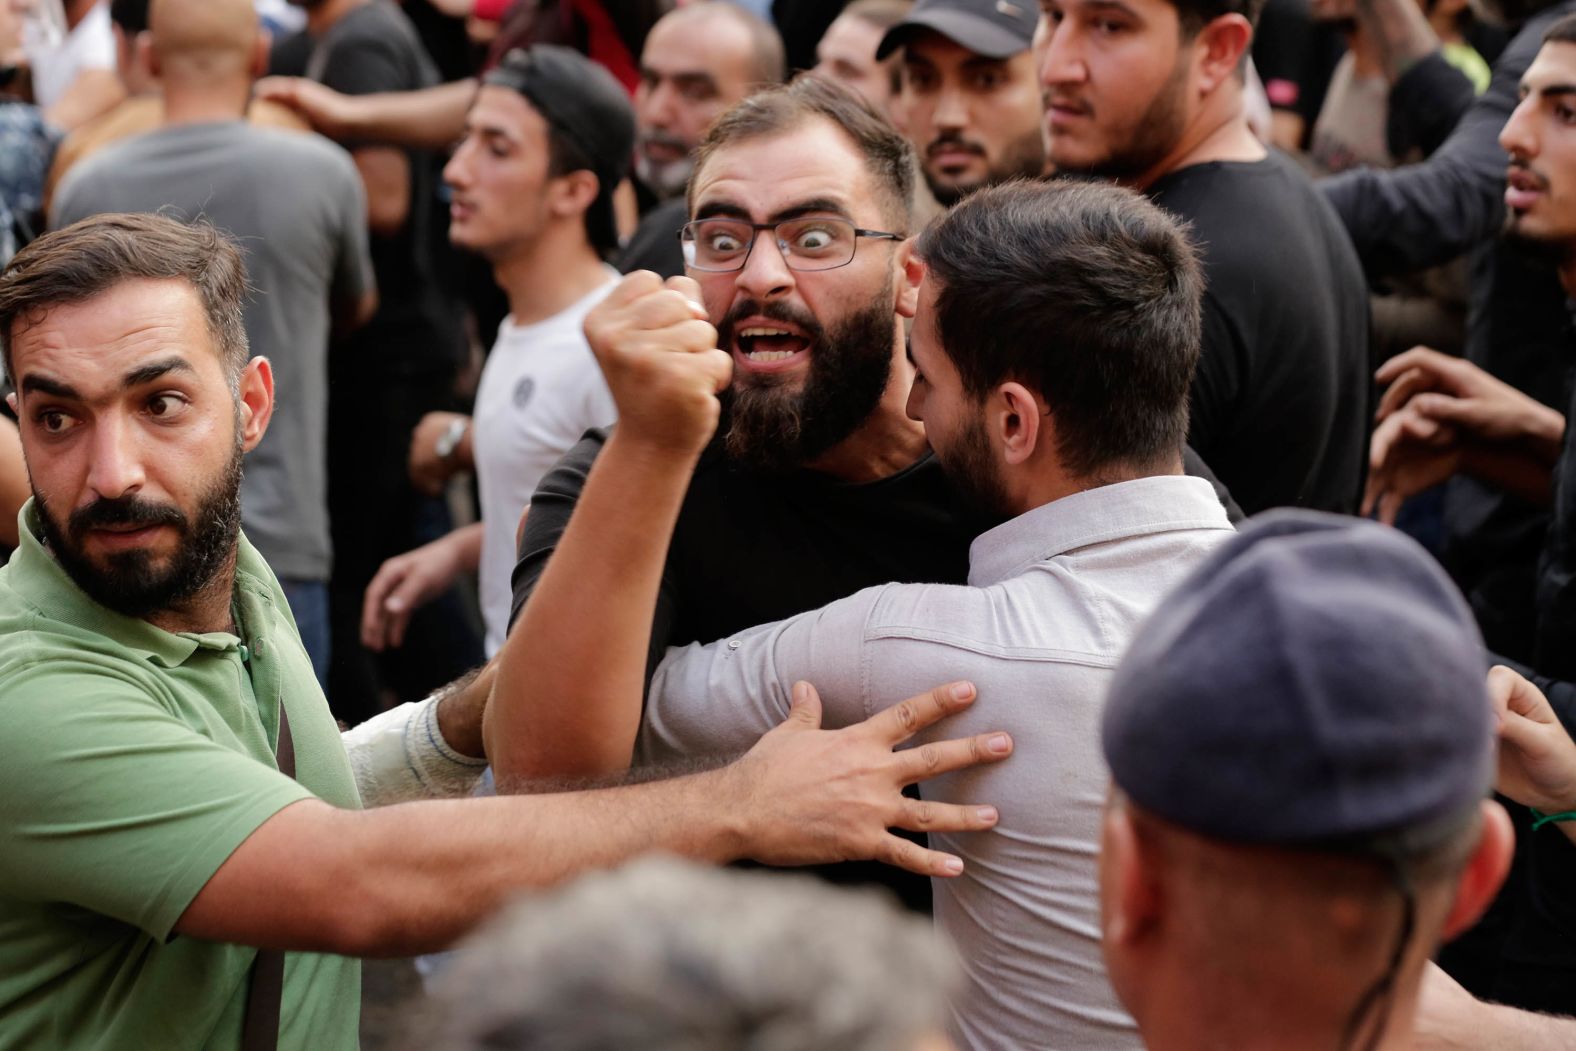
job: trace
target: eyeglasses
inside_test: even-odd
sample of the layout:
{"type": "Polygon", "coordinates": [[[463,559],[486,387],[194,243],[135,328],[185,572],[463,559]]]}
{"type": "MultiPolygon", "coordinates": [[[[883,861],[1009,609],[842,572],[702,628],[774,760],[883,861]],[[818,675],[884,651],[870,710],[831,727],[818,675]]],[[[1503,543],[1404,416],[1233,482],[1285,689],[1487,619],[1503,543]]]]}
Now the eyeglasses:
{"type": "Polygon", "coordinates": [[[754,224],[740,220],[720,218],[698,220],[684,224],[679,233],[686,266],[702,271],[729,272],[741,270],[747,262],[759,231],[770,231],[786,265],[794,271],[819,271],[841,267],[853,261],[858,238],[903,241],[907,235],[858,228],[849,220],[831,217],[807,217],[770,224],[754,224]]]}

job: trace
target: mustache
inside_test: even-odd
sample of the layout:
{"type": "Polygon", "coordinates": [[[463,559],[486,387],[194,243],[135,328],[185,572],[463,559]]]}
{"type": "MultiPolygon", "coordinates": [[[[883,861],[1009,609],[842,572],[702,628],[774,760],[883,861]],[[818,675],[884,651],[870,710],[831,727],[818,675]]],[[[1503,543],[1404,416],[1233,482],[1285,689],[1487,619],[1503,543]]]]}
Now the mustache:
{"type": "Polygon", "coordinates": [[[168,525],[185,530],[188,524],[185,515],[172,505],[149,502],[134,496],[116,498],[102,498],[71,513],[68,523],[71,534],[78,537],[84,532],[97,528],[121,526],[135,528],[168,525]]]}
{"type": "Polygon", "coordinates": [[[1043,110],[1048,110],[1053,106],[1074,111],[1083,115],[1087,115],[1092,112],[1091,106],[1085,101],[1073,96],[1057,94],[1051,90],[1042,91],[1041,100],[1043,110]]]}
{"type": "Polygon", "coordinates": [[[940,134],[932,141],[926,149],[927,158],[944,151],[954,151],[960,149],[983,156],[986,152],[983,145],[964,138],[958,131],[947,131],[940,134]]]}
{"type": "Polygon", "coordinates": [[[1513,176],[1521,176],[1534,182],[1538,190],[1545,191],[1549,188],[1549,182],[1546,176],[1533,168],[1527,163],[1513,160],[1507,167],[1507,181],[1513,176]]]}
{"type": "Polygon", "coordinates": [[[725,349],[733,343],[735,326],[745,318],[762,318],[790,323],[800,328],[814,345],[823,342],[824,330],[816,318],[807,310],[797,308],[778,302],[762,304],[746,299],[736,303],[718,325],[718,345],[725,349]]]}
{"type": "Polygon", "coordinates": [[[642,148],[648,145],[656,145],[687,152],[691,151],[691,145],[684,140],[673,134],[656,129],[642,131],[637,134],[637,148],[642,148]]]}

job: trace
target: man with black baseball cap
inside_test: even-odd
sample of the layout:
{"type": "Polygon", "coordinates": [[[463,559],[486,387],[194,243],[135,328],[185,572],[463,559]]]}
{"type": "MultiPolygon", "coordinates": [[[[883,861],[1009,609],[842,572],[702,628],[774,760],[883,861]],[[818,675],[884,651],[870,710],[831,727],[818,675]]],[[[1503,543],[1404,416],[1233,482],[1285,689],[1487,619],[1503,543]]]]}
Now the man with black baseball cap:
{"type": "Polygon", "coordinates": [[[949,207],[974,189],[1015,177],[1039,177],[1045,167],[1040,95],[1031,48],[1038,8],[1027,0],[921,0],[904,20],[887,32],[875,53],[879,60],[902,48],[902,87],[898,109],[904,113],[908,135],[919,154],[926,182],[938,202],[949,207]]]}
{"type": "Polygon", "coordinates": [[[1102,838],[1102,931],[1111,979],[1152,1051],[1194,1047],[1367,1049],[1409,1047],[1420,977],[1432,951],[1477,920],[1504,878],[1513,844],[1508,817],[1488,796],[1495,774],[1495,715],[1485,683],[1484,651],[1470,612],[1438,565],[1414,541],[1374,523],[1308,512],[1279,512],[1259,518],[1210,555],[1151,617],[1116,672],[1104,716],[1103,743],[1114,783],[1102,838]]]}
{"type": "Polygon", "coordinates": [[[478,573],[488,654],[501,646],[507,627],[516,526],[541,476],[590,428],[610,425],[617,411],[582,332],[583,316],[608,293],[619,274],[604,260],[618,245],[611,195],[629,171],[636,126],[628,96],[607,70],[571,49],[546,44],[511,52],[484,78],[467,117],[465,135],[443,174],[452,191],[450,241],[489,260],[511,306],[480,379],[473,418],[453,413],[429,413],[412,438],[411,465],[417,479],[435,493],[455,470],[474,470],[479,481],[482,520],[387,561],[368,587],[363,605],[362,639],[374,651],[400,644],[414,607],[445,590],[461,573],[478,573]]]}

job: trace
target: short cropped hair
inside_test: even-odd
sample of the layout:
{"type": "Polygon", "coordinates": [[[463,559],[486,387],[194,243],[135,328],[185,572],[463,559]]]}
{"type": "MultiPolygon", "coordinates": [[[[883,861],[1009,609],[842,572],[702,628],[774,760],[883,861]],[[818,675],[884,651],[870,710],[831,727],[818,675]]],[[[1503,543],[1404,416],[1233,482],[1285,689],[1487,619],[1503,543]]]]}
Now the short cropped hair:
{"type": "Polygon", "coordinates": [[[208,328],[227,375],[233,386],[250,356],[242,309],[249,291],[242,252],[234,242],[206,221],[183,223],[163,215],[106,213],[90,217],[39,238],[16,254],[0,275],[0,342],[7,374],[12,376],[12,347],[19,328],[34,324],[52,307],[84,302],[129,279],[175,279],[187,281],[200,297],[208,328]]]}
{"type": "Polygon", "coordinates": [[[1069,471],[1090,478],[1112,467],[1151,466],[1180,453],[1188,425],[1188,393],[1200,352],[1203,279],[1200,264],[1181,223],[1136,193],[1099,182],[1011,182],[980,190],[961,202],[922,235],[916,251],[926,264],[926,283],[934,283],[934,318],[939,343],[960,374],[966,393],[978,400],[1002,382],[1019,381],[1044,398],[1054,416],[1059,455],[1069,471]]]}
{"type": "Polygon", "coordinates": [[[809,877],[722,870],[661,858],[639,861],[618,872],[593,874],[560,891],[520,899],[471,939],[438,981],[411,1029],[411,1047],[467,1051],[732,1051],[802,1051],[907,1051],[922,1035],[943,1030],[947,998],[956,981],[956,962],[930,926],[874,892],[837,889],[809,877]]]}
{"type": "Polygon", "coordinates": [[[1576,44],[1576,14],[1570,14],[1559,19],[1545,33],[1542,40],[1542,44],[1559,43],[1576,44]]]}
{"type": "Polygon", "coordinates": [[[698,176],[715,153],[735,143],[794,130],[814,119],[826,120],[839,128],[856,146],[878,190],[886,200],[888,217],[905,227],[912,221],[915,162],[912,144],[860,96],[843,85],[818,76],[804,74],[787,85],[767,89],[749,96],[718,118],[699,146],[690,185],[690,207],[693,214],[693,190],[698,176]]]}
{"type": "Polygon", "coordinates": [[[1216,18],[1230,14],[1241,14],[1256,29],[1265,0],[1170,0],[1177,9],[1184,38],[1190,38],[1196,34],[1207,24],[1216,18]]]}

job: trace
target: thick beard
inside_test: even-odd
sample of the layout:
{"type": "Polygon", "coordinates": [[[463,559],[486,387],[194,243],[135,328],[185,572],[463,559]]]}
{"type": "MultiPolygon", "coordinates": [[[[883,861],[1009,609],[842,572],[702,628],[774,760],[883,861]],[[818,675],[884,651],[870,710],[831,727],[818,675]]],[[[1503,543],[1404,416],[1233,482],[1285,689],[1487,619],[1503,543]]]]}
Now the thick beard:
{"type": "Polygon", "coordinates": [[[824,329],[814,318],[778,307],[741,303],[720,326],[720,346],[733,347],[732,329],[738,318],[757,316],[789,321],[801,327],[810,341],[810,364],[803,384],[797,391],[773,379],[736,374],[736,382],[723,396],[723,427],[727,453],[735,462],[760,472],[781,473],[801,468],[849,436],[871,415],[891,379],[894,339],[893,280],[890,274],[881,292],[870,305],[844,318],[831,330],[824,329]]]}
{"type": "Polygon", "coordinates": [[[1082,168],[1057,165],[1057,175],[1116,180],[1136,178],[1150,171],[1165,158],[1181,137],[1186,121],[1183,104],[1187,66],[1179,59],[1168,79],[1134,127],[1126,142],[1104,159],[1082,168]]]}
{"type": "Polygon", "coordinates": [[[989,168],[981,181],[965,185],[940,181],[933,176],[928,165],[921,165],[921,172],[934,199],[944,208],[950,209],[968,195],[982,188],[996,185],[1015,178],[1038,179],[1044,175],[1046,156],[1043,134],[1037,126],[1032,134],[1008,144],[997,164],[989,168]]]}
{"type": "Polygon", "coordinates": [[[140,618],[173,607],[208,587],[234,556],[241,521],[240,498],[243,452],[238,441],[232,457],[220,476],[202,493],[193,522],[175,505],[149,503],[134,496],[99,500],[72,513],[64,530],[36,489],[34,496],[46,542],[56,559],[80,589],[96,602],[126,616],[140,618]],[[157,569],[145,551],[131,551],[112,556],[102,568],[81,553],[80,538],[87,529],[104,525],[171,525],[179,531],[179,544],[167,567],[157,569]]]}
{"type": "Polygon", "coordinates": [[[967,422],[956,441],[945,450],[933,449],[943,471],[958,496],[984,525],[995,524],[1012,516],[1010,500],[1001,482],[999,473],[982,420],[975,416],[967,422]]]}

